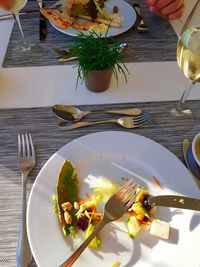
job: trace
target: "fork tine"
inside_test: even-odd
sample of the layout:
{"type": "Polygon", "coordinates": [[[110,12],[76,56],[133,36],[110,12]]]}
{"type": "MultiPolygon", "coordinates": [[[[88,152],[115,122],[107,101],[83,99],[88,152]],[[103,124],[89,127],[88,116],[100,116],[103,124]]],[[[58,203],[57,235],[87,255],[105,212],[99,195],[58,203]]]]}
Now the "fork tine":
{"type": "Polygon", "coordinates": [[[135,124],[137,126],[135,127],[141,126],[147,123],[148,121],[149,123],[152,119],[152,117],[147,117],[149,118],[146,118],[143,120],[135,124]]]}
{"type": "Polygon", "coordinates": [[[136,128],[137,127],[142,126],[144,124],[148,122],[152,119],[152,117],[150,113],[148,113],[142,116],[139,117],[141,118],[133,119],[133,122],[136,128]]]}
{"type": "Polygon", "coordinates": [[[21,147],[21,141],[20,134],[18,134],[18,160],[21,156],[21,152],[22,154],[21,147]]]}
{"type": "Polygon", "coordinates": [[[141,115],[140,115],[135,118],[134,117],[134,122],[139,122],[144,120],[150,117],[151,117],[151,113],[145,113],[141,115]]]}
{"type": "Polygon", "coordinates": [[[128,195],[126,194],[131,190],[133,190],[131,189],[135,186],[135,182],[134,184],[132,179],[128,184],[127,182],[127,187],[124,189],[122,191],[120,195],[117,196],[121,199],[122,199],[126,196],[124,195],[128,195]]]}
{"type": "Polygon", "coordinates": [[[34,148],[31,134],[29,133],[30,146],[31,150],[31,154],[34,158],[35,156],[35,152],[34,148]]]}
{"type": "MultiPolygon", "coordinates": [[[[136,198],[139,194],[141,192],[142,188],[139,190],[138,191],[138,192],[132,196],[132,198],[127,202],[125,207],[128,209],[130,208],[130,207],[133,203],[136,198]]],[[[139,186],[139,185],[135,188],[136,190],[139,186]]],[[[134,192],[136,192],[135,190],[134,192]]]]}
{"type": "Polygon", "coordinates": [[[30,155],[30,147],[27,133],[25,133],[25,137],[26,147],[26,154],[28,158],[30,155]]]}
{"type": "Polygon", "coordinates": [[[135,188],[135,184],[133,185],[132,185],[128,191],[127,190],[125,197],[124,195],[123,201],[124,203],[128,203],[126,202],[130,200],[130,197],[134,196],[132,195],[134,194],[135,196],[135,193],[138,187],[138,184],[135,188]]]}
{"type": "Polygon", "coordinates": [[[25,157],[26,156],[26,152],[25,141],[24,134],[21,135],[22,143],[22,157],[25,157]]]}
{"type": "Polygon", "coordinates": [[[116,193],[117,197],[122,198],[126,192],[126,191],[132,183],[133,181],[133,179],[132,179],[128,181],[122,186],[120,188],[116,193]]]}

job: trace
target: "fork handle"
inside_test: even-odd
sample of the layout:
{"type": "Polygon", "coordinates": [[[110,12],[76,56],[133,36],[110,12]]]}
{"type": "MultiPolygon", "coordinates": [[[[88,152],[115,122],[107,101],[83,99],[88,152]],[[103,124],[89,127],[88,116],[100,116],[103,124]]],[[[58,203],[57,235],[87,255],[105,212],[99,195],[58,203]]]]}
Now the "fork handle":
{"type": "Polygon", "coordinates": [[[18,241],[16,255],[16,259],[17,267],[27,267],[30,263],[32,259],[32,255],[28,240],[27,234],[26,221],[26,195],[27,175],[29,174],[24,174],[26,175],[22,175],[22,206],[20,222],[20,228],[18,237],[18,241]]]}
{"type": "Polygon", "coordinates": [[[89,244],[97,234],[108,222],[105,218],[103,218],[100,223],[96,226],[94,230],[90,235],[79,247],[65,262],[60,265],[60,267],[69,267],[73,265],[73,264],[82,253],[89,244]]]}
{"type": "Polygon", "coordinates": [[[59,129],[65,131],[74,129],[87,126],[98,124],[107,123],[114,123],[118,121],[115,119],[111,119],[109,120],[104,120],[89,122],[85,122],[85,121],[73,123],[74,124],[70,125],[70,122],[61,122],[59,125],[59,129]]]}

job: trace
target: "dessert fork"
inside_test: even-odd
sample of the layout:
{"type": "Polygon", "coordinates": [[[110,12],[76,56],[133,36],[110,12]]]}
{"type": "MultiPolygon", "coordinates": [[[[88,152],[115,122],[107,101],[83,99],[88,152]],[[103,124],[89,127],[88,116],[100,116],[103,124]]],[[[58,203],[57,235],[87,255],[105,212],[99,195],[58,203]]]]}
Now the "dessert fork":
{"type": "Polygon", "coordinates": [[[65,262],[60,265],[60,267],[69,267],[73,265],[73,264],[89,244],[101,229],[108,223],[118,219],[119,218],[130,208],[135,199],[142,189],[131,180],[127,182],[114,194],[114,195],[109,198],[104,207],[103,217],[100,223],[99,223],[91,234],[82,244],[65,262]]]}
{"type": "Polygon", "coordinates": [[[32,255],[29,244],[27,235],[26,222],[26,191],[27,179],[28,175],[30,172],[34,167],[36,163],[35,151],[34,148],[32,140],[31,134],[20,134],[22,135],[18,135],[18,166],[20,171],[22,175],[22,207],[21,212],[20,229],[19,233],[18,240],[16,255],[16,259],[17,267],[26,267],[28,266],[32,259],[32,255]]]}
{"type": "Polygon", "coordinates": [[[103,120],[88,122],[84,121],[78,122],[61,122],[59,125],[60,130],[66,131],[82,127],[87,126],[98,124],[107,123],[116,123],[125,128],[130,128],[128,129],[135,128],[142,126],[151,120],[152,117],[150,113],[145,113],[143,114],[138,116],[130,117],[123,117],[116,119],[103,120]]]}

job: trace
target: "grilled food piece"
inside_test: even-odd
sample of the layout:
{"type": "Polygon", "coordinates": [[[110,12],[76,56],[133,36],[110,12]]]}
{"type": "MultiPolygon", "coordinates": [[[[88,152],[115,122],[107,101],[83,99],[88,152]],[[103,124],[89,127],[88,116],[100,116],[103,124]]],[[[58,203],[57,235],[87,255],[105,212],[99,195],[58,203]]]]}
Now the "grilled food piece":
{"type": "Polygon", "coordinates": [[[109,25],[115,27],[120,27],[120,25],[122,18],[119,14],[115,13],[111,13],[109,14],[104,8],[104,0],[67,0],[66,6],[68,15],[75,18],[82,18],[91,21],[99,23],[104,23],[105,25],[109,25]]]}
{"type": "Polygon", "coordinates": [[[69,16],[69,15],[65,13],[65,14],[60,13],[58,10],[53,10],[45,8],[46,9],[40,9],[40,12],[55,25],[60,28],[63,29],[65,29],[72,25],[74,21],[74,18],[69,16]]]}

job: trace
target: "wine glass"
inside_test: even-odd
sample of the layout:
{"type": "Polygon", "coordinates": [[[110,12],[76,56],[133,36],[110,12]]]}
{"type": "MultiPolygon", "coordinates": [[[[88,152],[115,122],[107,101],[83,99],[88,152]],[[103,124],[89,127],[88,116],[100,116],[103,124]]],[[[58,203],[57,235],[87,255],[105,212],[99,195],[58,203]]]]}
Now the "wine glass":
{"type": "MultiPolygon", "coordinates": [[[[160,107],[159,112],[155,114],[155,118],[158,124],[164,129],[171,132],[184,132],[192,129],[195,121],[191,110],[185,107],[185,102],[189,94],[195,83],[200,82],[200,0],[198,0],[195,5],[191,12],[182,29],[177,45],[177,62],[180,69],[188,79],[189,81],[181,97],[176,106],[166,113],[165,110],[166,107],[160,107]]],[[[169,106],[167,105],[168,110],[169,106]]]]}
{"type": "Polygon", "coordinates": [[[183,71],[184,74],[189,80],[188,84],[175,108],[172,108],[171,112],[172,116],[183,117],[191,117],[193,112],[189,109],[184,108],[184,104],[193,86],[196,82],[200,82],[200,0],[198,0],[186,22],[184,25],[179,38],[177,46],[177,60],[179,68],[183,71]]]}
{"type": "Polygon", "coordinates": [[[30,46],[25,38],[21,25],[19,15],[19,11],[26,5],[27,1],[28,0],[0,0],[0,7],[7,11],[11,12],[12,13],[15,20],[21,36],[21,38],[19,46],[16,47],[17,50],[23,51],[27,51],[31,49],[31,46],[30,46]]]}

